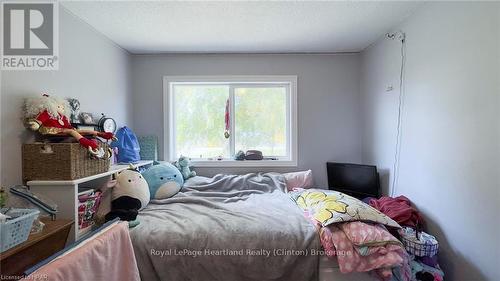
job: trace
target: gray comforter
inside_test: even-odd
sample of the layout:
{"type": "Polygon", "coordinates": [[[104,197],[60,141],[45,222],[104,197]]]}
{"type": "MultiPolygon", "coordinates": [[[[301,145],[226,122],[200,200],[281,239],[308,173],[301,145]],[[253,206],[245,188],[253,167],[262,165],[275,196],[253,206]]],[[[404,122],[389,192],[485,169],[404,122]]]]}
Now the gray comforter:
{"type": "Polygon", "coordinates": [[[242,176],[218,175],[212,178],[196,177],[187,181],[181,192],[169,199],[152,201],[139,215],[140,224],[130,232],[142,281],[159,280],[178,281],[185,280],[225,280],[229,281],[250,280],[277,280],[296,281],[318,280],[318,256],[314,254],[320,247],[314,225],[306,220],[300,210],[284,191],[285,186],[283,177],[277,174],[250,174],[242,176]]]}

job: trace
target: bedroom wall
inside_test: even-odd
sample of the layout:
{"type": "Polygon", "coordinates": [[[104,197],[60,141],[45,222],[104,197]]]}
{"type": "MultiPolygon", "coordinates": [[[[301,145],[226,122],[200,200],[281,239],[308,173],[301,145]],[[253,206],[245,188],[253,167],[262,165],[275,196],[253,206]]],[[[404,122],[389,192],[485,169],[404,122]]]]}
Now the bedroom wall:
{"type": "Polygon", "coordinates": [[[118,124],[122,125],[130,123],[131,110],[130,95],[130,59],[129,54],[85,23],[68,12],[60,5],[59,22],[60,65],[58,71],[2,71],[1,76],[1,164],[1,185],[6,187],[21,183],[21,144],[29,139],[33,135],[24,129],[21,120],[22,115],[21,110],[23,98],[27,96],[44,92],[66,97],[74,97],[80,99],[82,111],[90,112],[99,114],[103,112],[116,119],[118,124]]]}
{"type": "MultiPolygon", "coordinates": [[[[163,154],[163,123],[162,102],[163,98],[162,81],[164,75],[298,75],[298,105],[299,123],[298,127],[299,159],[299,166],[294,168],[273,168],[264,170],[281,172],[295,170],[312,169],[316,184],[320,186],[327,186],[325,162],[330,161],[359,162],[361,158],[359,120],[359,58],[359,54],[331,55],[290,55],[226,54],[222,55],[171,54],[167,55],[138,55],[132,57],[134,118],[133,127],[138,135],[158,135],[160,142],[160,158],[163,154]]],[[[208,176],[218,173],[240,173],[263,170],[263,168],[248,169],[204,168],[196,168],[199,174],[208,176]]]]}
{"type": "MultiPolygon", "coordinates": [[[[498,280],[498,257],[500,253],[499,230],[500,198],[500,125],[499,106],[500,82],[500,3],[427,3],[406,21],[393,29],[406,31],[407,43],[406,77],[399,179],[395,195],[403,194],[411,199],[426,217],[430,233],[437,235],[440,242],[440,260],[446,274],[445,280],[498,280]]],[[[395,148],[400,56],[400,43],[382,38],[362,53],[362,79],[361,88],[363,120],[363,161],[375,164],[392,175],[395,148]],[[395,85],[395,90],[391,92],[384,91],[388,85],[395,85]]],[[[386,190],[390,178],[384,177],[386,190]]]]}

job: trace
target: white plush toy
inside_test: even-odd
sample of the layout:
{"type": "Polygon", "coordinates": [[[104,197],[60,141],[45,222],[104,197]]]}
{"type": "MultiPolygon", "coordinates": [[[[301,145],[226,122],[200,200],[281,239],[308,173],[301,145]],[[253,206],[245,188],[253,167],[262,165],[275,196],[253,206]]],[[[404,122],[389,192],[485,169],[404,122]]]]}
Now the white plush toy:
{"type": "Polygon", "coordinates": [[[122,220],[129,221],[131,226],[134,226],[138,224],[136,218],[139,210],[143,209],[149,202],[150,198],[150,193],[148,184],[141,174],[139,172],[132,170],[125,170],[118,173],[116,180],[116,184],[113,188],[111,198],[111,211],[106,216],[106,220],[108,221],[118,217],[122,220]]]}

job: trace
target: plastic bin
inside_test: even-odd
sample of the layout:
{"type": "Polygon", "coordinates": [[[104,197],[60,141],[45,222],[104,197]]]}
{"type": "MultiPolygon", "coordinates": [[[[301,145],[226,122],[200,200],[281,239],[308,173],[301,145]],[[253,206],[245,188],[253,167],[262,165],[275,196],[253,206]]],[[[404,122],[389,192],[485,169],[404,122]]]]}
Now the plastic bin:
{"type": "Polygon", "coordinates": [[[84,229],[95,224],[94,219],[96,213],[97,213],[102,195],[102,191],[96,191],[88,193],[86,192],[78,197],[79,202],[78,203],[78,230],[84,229]]]}
{"type": "MultiPolygon", "coordinates": [[[[39,214],[39,210],[33,209],[10,209],[7,214],[13,218],[4,223],[0,223],[0,252],[3,252],[27,240],[31,230],[33,222],[39,214]]],[[[2,209],[2,212],[5,214],[6,209],[2,209]]]]}

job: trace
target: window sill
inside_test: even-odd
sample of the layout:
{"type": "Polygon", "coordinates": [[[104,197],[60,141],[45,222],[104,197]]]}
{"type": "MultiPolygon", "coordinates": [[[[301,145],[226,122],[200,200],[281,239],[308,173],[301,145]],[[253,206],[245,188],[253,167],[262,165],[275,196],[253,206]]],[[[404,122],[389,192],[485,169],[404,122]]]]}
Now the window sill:
{"type": "Polygon", "coordinates": [[[191,163],[193,167],[297,167],[297,161],[281,160],[246,160],[242,161],[232,160],[192,160],[191,163]]]}

